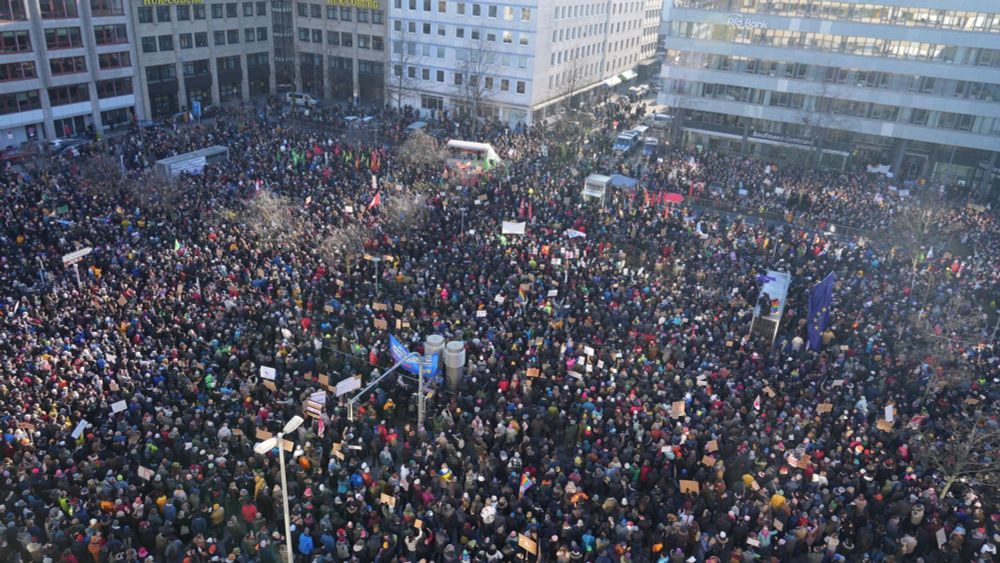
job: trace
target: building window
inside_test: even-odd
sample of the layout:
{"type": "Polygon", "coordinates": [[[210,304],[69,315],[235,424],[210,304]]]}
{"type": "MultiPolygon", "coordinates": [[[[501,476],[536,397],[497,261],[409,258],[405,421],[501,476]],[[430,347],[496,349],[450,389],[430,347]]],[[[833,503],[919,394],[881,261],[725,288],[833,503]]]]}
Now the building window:
{"type": "Polygon", "coordinates": [[[204,4],[197,4],[193,6],[193,14],[195,20],[206,20],[206,12],[204,4]]]}
{"type": "Polygon", "coordinates": [[[174,64],[164,64],[147,67],[146,72],[147,82],[153,83],[166,81],[176,79],[176,68],[174,64]]]}
{"type": "Polygon", "coordinates": [[[479,4],[475,4],[475,2],[472,6],[472,10],[473,16],[477,17],[481,16],[481,5],[479,4]]]}
{"type": "Polygon", "coordinates": [[[5,94],[0,94],[0,114],[10,114],[42,108],[38,90],[31,91],[5,94]]]}
{"type": "Polygon", "coordinates": [[[210,73],[209,60],[206,59],[202,60],[183,62],[182,69],[184,76],[188,76],[205,75],[210,73]]]}
{"type": "Polygon", "coordinates": [[[312,37],[311,39],[313,43],[321,44],[322,42],[322,30],[311,30],[312,37]]]}
{"type": "Polygon", "coordinates": [[[190,6],[186,5],[176,5],[177,15],[177,21],[190,21],[190,6]]]}
{"type": "Polygon", "coordinates": [[[226,16],[229,18],[234,18],[238,17],[238,5],[235,3],[228,3],[224,6],[226,6],[226,16]]]}
{"type": "Polygon", "coordinates": [[[444,71],[440,70],[436,71],[436,81],[440,83],[443,83],[445,79],[444,71]]]}
{"type": "Polygon", "coordinates": [[[217,30],[213,32],[213,42],[215,46],[220,46],[225,45],[226,41],[226,37],[225,30],[217,30]]]}
{"type": "Polygon", "coordinates": [[[442,14],[447,12],[447,4],[445,0],[439,0],[438,3],[438,13],[442,13],[442,14]]]}
{"type": "Polygon", "coordinates": [[[500,89],[503,93],[509,91],[509,80],[507,79],[501,79],[500,89]]]}
{"type": "Polygon", "coordinates": [[[376,75],[381,76],[384,72],[383,64],[378,62],[359,60],[359,73],[363,74],[376,75]]]}
{"type": "Polygon", "coordinates": [[[425,81],[429,81],[430,79],[430,73],[429,69],[425,68],[424,68],[422,69],[421,70],[421,79],[425,81]]]}
{"type": "Polygon", "coordinates": [[[506,21],[513,21],[514,17],[514,8],[510,6],[505,6],[503,12],[503,19],[506,21]]]}
{"type": "Polygon", "coordinates": [[[109,25],[100,25],[94,26],[95,43],[98,45],[124,44],[129,42],[125,24],[113,24],[109,25]]]}
{"type": "Polygon", "coordinates": [[[446,35],[446,26],[444,25],[439,25],[437,28],[437,32],[438,36],[445,37],[446,35]]]}
{"type": "Polygon", "coordinates": [[[211,4],[211,9],[212,19],[222,19],[224,16],[224,8],[222,4],[211,4]]]}
{"type": "Polygon", "coordinates": [[[156,37],[141,37],[141,47],[143,53],[153,53],[157,51],[156,44],[156,37]]]}
{"type": "Polygon", "coordinates": [[[455,73],[454,76],[453,80],[453,84],[457,86],[461,86],[463,83],[463,75],[460,73],[455,73]]]}
{"type": "Polygon", "coordinates": [[[118,96],[128,95],[133,93],[133,82],[131,77],[122,78],[95,82],[98,98],[103,99],[118,96]]]}
{"type": "Polygon", "coordinates": [[[516,92],[519,94],[524,94],[526,89],[526,83],[523,81],[517,81],[516,84],[516,92]]]}
{"type": "Polygon", "coordinates": [[[497,18],[498,10],[496,5],[489,5],[488,8],[488,17],[493,18],[497,18]]]}
{"type": "Polygon", "coordinates": [[[470,36],[471,40],[476,41],[480,40],[481,35],[480,30],[476,29],[472,29],[470,32],[470,36]]]}
{"type": "Polygon", "coordinates": [[[456,3],[456,13],[459,15],[465,15],[466,11],[466,6],[464,2],[460,2],[456,3]]]}
{"type": "Polygon", "coordinates": [[[369,10],[365,9],[360,9],[360,7],[357,11],[357,21],[361,23],[368,23],[369,19],[369,10]]]}
{"type": "Polygon", "coordinates": [[[352,21],[352,9],[347,7],[341,7],[340,18],[343,21],[352,21]]]}
{"type": "Polygon", "coordinates": [[[171,21],[170,12],[170,6],[156,6],[156,16],[157,22],[167,22],[171,21]]]}
{"type": "Polygon", "coordinates": [[[299,40],[305,42],[310,42],[310,34],[308,28],[298,28],[298,34],[299,40]]]}
{"type": "Polygon", "coordinates": [[[241,84],[237,82],[238,83],[220,83],[220,102],[223,103],[241,99],[242,93],[241,84]]]}
{"type": "Polygon", "coordinates": [[[191,49],[193,46],[193,39],[191,33],[183,33],[179,35],[179,44],[181,49],[191,49]]]}
{"type": "Polygon", "coordinates": [[[153,23],[153,12],[152,7],[146,6],[139,6],[137,10],[138,19],[139,23],[153,23]]]}
{"type": "Polygon", "coordinates": [[[422,33],[425,35],[430,35],[431,33],[431,24],[429,23],[423,23],[422,26],[422,33]]]}
{"type": "Polygon", "coordinates": [[[360,34],[358,36],[358,47],[362,49],[370,49],[370,35],[360,34]]]}
{"type": "Polygon", "coordinates": [[[378,51],[384,51],[384,38],[380,36],[372,36],[372,43],[371,49],[378,51]]]}
{"type": "Polygon", "coordinates": [[[335,6],[327,6],[326,13],[327,11],[327,19],[333,20],[337,20],[338,8],[335,6]]]}
{"type": "Polygon", "coordinates": [[[506,44],[511,44],[512,42],[512,33],[509,31],[503,31],[502,34],[502,42],[506,44]]]}
{"type": "Polygon", "coordinates": [[[217,65],[217,72],[237,71],[241,70],[240,60],[240,56],[231,56],[229,57],[219,57],[216,59],[217,65]]]}
{"type": "Polygon", "coordinates": [[[70,57],[49,59],[51,74],[56,75],[78,73],[86,71],[86,67],[85,58],[81,56],[79,57],[70,57]]]}
{"type": "Polygon", "coordinates": [[[256,32],[254,28],[244,29],[244,42],[255,42],[256,38],[256,32]]]}
{"type": "Polygon", "coordinates": [[[90,97],[88,84],[78,84],[48,89],[50,105],[57,106],[89,101],[90,97]]]}
{"type": "Polygon", "coordinates": [[[353,37],[352,33],[346,32],[341,33],[341,45],[345,47],[353,47],[353,37]]]}
{"type": "Polygon", "coordinates": [[[49,49],[58,49],[82,47],[82,40],[80,30],[77,26],[70,28],[64,28],[46,29],[45,34],[46,44],[49,49]]]}
{"type": "Polygon", "coordinates": [[[435,96],[421,95],[421,109],[442,110],[444,106],[444,101],[442,97],[435,96]]]}
{"type": "Polygon", "coordinates": [[[195,35],[195,46],[199,48],[208,46],[208,37],[207,32],[195,32],[194,37],[195,35]]]}
{"type": "Polygon", "coordinates": [[[38,0],[42,19],[71,18],[78,17],[77,8],[75,0],[38,0]]]}
{"type": "Polygon", "coordinates": [[[929,111],[920,109],[913,109],[911,113],[910,122],[911,124],[924,126],[927,125],[929,117],[929,111]]]}
{"type": "Polygon", "coordinates": [[[384,24],[384,12],[381,10],[372,10],[372,16],[371,23],[376,24],[384,24]]]}
{"type": "Polygon", "coordinates": [[[458,26],[455,30],[455,37],[458,38],[464,38],[465,36],[465,32],[464,28],[458,26]]]}
{"type": "Polygon", "coordinates": [[[174,49],[173,44],[173,39],[172,35],[162,35],[158,37],[158,41],[159,51],[171,51],[174,49]]]}
{"type": "Polygon", "coordinates": [[[297,6],[297,13],[298,17],[304,18],[308,18],[308,6],[303,3],[299,3],[295,6],[297,6]]]}
{"type": "Polygon", "coordinates": [[[340,43],[340,32],[334,31],[327,31],[326,36],[327,34],[327,45],[338,46],[340,43]]]}
{"type": "Polygon", "coordinates": [[[269,55],[266,51],[261,53],[247,54],[247,60],[248,66],[265,66],[265,67],[269,65],[269,55]]]}
{"type": "Polygon", "coordinates": [[[519,45],[522,46],[527,46],[528,44],[528,35],[523,33],[519,34],[519,45]]]}
{"type": "Polygon", "coordinates": [[[112,53],[104,53],[98,55],[99,69],[107,69],[131,67],[130,52],[114,52],[112,53]]]}
{"type": "Polygon", "coordinates": [[[2,0],[0,3],[0,20],[5,21],[22,21],[27,20],[27,14],[25,8],[25,4],[23,0],[2,0]]]}
{"type": "Polygon", "coordinates": [[[243,17],[253,17],[254,13],[254,6],[253,2],[243,2],[242,6],[243,8],[243,17]]]}
{"type": "Polygon", "coordinates": [[[521,21],[523,22],[527,22],[531,21],[531,12],[530,8],[522,8],[521,11],[521,21]]]}
{"type": "MultiPolygon", "coordinates": [[[[90,0],[91,14],[96,17],[111,16],[119,16],[124,14],[123,0],[90,0]]],[[[2,15],[4,8],[0,6],[0,19],[5,19],[2,15]]],[[[0,2],[1,5],[9,2],[0,2]]]]}
{"type": "Polygon", "coordinates": [[[37,77],[36,69],[34,62],[27,61],[27,62],[12,63],[0,65],[0,81],[12,81],[17,80],[32,79],[37,77]]]}
{"type": "Polygon", "coordinates": [[[257,41],[267,41],[268,37],[268,27],[258,27],[257,30],[257,41]]]}
{"type": "Polygon", "coordinates": [[[267,12],[266,1],[256,1],[256,16],[266,16],[267,12]]]}
{"type": "Polygon", "coordinates": [[[322,9],[321,5],[317,4],[310,4],[310,17],[318,19],[322,17],[322,12],[321,14],[322,9]]]}

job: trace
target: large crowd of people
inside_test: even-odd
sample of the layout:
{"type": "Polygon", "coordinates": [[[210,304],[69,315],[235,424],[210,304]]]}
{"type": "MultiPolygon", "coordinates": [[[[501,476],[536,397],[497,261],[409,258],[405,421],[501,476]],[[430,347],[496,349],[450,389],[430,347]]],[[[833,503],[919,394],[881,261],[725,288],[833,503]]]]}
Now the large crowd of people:
{"type": "MultiPolygon", "coordinates": [[[[223,113],[215,122],[175,129],[134,130],[82,149],[82,155],[3,171],[0,330],[0,552],[4,561],[102,562],[549,561],[635,562],[738,561],[997,561],[1000,527],[994,450],[966,460],[995,470],[957,479],[932,454],[953,448],[958,427],[978,437],[999,434],[1000,362],[994,325],[1000,292],[1000,232],[990,207],[970,208],[932,187],[905,199],[865,171],[826,173],[677,147],[649,162],[608,164],[612,132],[642,114],[623,100],[593,110],[599,127],[571,165],[557,157],[553,131],[491,123],[475,127],[477,139],[493,143],[505,164],[473,176],[406,158],[397,144],[413,114],[389,111],[377,143],[295,126],[274,105],[223,113]],[[423,428],[416,425],[416,378],[405,371],[389,376],[352,408],[326,384],[389,369],[391,334],[415,352],[432,333],[465,343],[467,364],[458,386],[434,383],[423,428]],[[870,240],[682,204],[666,205],[658,193],[740,200],[746,209],[803,215],[872,232],[870,240]],[[750,330],[764,275],[771,268],[793,277],[782,321],[772,341],[750,330]],[[171,183],[151,178],[148,168],[160,158],[215,144],[229,147],[229,160],[171,183]],[[294,203],[294,236],[270,236],[246,210],[265,192],[294,203]],[[638,190],[613,192],[605,206],[580,199],[583,177],[614,167],[641,177],[638,190]],[[934,208],[935,245],[897,245],[895,218],[914,205],[934,208]],[[836,277],[834,299],[818,350],[808,342],[811,289],[832,272],[836,277]],[[253,446],[297,414],[307,421],[290,435],[284,491],[277,450],[258,456],[253,446]],[[323,243],[347,227],[360,234],[356,252],[330,253],[323,243]],[[417,212],[403,216],[392,199],[411,196],[419,185],[417,212]],[[61,256],[82,247],[94,248],[76,267],[63,267],[61,256]],[[503,221],[526,222],[525,234],[502,233],[503,221]],[[304,408],[317,391],[326,399],[315,417],[304,408]],[[294,558],[285,553],[287,508],[294,558]]],[[[468,126],[433,118],[448,135],[468,126]]]]}

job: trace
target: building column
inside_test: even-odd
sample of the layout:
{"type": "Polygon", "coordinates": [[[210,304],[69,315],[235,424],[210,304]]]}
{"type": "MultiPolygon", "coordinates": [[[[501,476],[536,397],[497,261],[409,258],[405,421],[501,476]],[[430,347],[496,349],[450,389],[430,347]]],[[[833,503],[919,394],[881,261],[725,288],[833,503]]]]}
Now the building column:
{"type": "Polygon", "coordinates": [[[895,146],[891,169],[893,173],[898,175],[900,173],[907,143],[905,139],[898,139],[895,146]]]}
{"type": "Polygon", "coordinates": [[[994,176],[993,172],[995,167],[997,166],[999,152],[993,152],[990,157],[987,168],[983,171],[983,175],[979,183],[978,187],[980,194],[987,195],[992,187],[994,176]]]}
{"type": "Polygon", "coordinates": [[[748,140],[750,133],[751,118],[745,118],[745,122],[742,135],[741,144],[741,149],[740,151],[742,155],[746,155],[749,151],[750,146],[748,140]]]}

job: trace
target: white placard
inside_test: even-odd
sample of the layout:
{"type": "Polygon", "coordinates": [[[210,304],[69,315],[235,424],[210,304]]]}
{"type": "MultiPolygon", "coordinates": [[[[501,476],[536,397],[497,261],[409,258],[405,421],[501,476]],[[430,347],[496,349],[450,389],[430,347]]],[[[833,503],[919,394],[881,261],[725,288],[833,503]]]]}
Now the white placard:
{"type": "Polygon", "coordinates": [[[595,354],[595,350],[591,347],[589,346],[584,346],[584,351],[587,356],[592,356],[595,354]]]}
{"type": "Polygon", "coordinates": [[[326,391],[317,391],[310,394],[310,400],[311,400],[321,405],[325,404],[327,396],[326,391]]]}
{"type": "Polygon", "coordinates": [[[503,296],[499,295],[497,295],[494,300],[495,302],[499,304],[503,304],[505,300],[505,299],[503,296]]]}
{"type": "Polygon", "coordinates": [[[345,394],[358,389],[361,387],[361,377],[351,377],[340,381],[336,385],[336,396],[339,397],[345,394]]]}
{"type": "Polygon", "coordinates": [[[568,372],[569,375],[577,379],[582,380],[583,378],[582,374],[572,370],[568,372]]]}
{"type": "Polygon", "coordinates": [[[524,235],[526,231],[526,222],[517,222],[503,221],[502,226],[502,234],[509,234],[524,235]]]}
{"type": "Polygon", "coordinates": [[[484,318],[487,316],[487,312],[484,310],[478,310],[476,313],[476,317],[479,318],[484,318]]]}
{"type": "Polygon", "coordinates": [[[548,290],[547,295],[547,297],[556,297],[558,294],[558,290],[556,289],[551,289],[553,290],[548,290]]]}
{"type": "Polygon", "coordinates": [[[272,381],[276,379],[276,372],[275,368],[266,366],[260,366],[260,375],[263,379],[272,380],[272,381]]]}
{"type": "Polygon", "coordinates": [[[894,420],[894,405],[887,405],[884,410],[885,414],[885,421],[892,423],[894,420]]]}
{"type": "Polygon", "coordinates": [[[126,410],[127,405],[125,400],[121,400],[112,404],[112,413],[115,414],[122,411],[126,410]]]}
{"type": "Polygon", "coordinates": [[[90,425],[86,420],[81,420],[70,435],[74,439],[78,439],[82,435],[84,430],[90,425]]]}

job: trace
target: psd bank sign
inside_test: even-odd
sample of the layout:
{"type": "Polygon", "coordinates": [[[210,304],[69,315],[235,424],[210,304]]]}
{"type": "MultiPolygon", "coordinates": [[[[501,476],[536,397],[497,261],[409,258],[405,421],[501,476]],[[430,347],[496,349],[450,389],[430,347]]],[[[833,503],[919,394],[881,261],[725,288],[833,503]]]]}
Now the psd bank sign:
{"type": "Polygon", "coordinates": [[[732,14],[727,19],[727,25],[739,29],[768,29],[768,24],[766,20],[747,17],[741,14],[732,14]]]}

